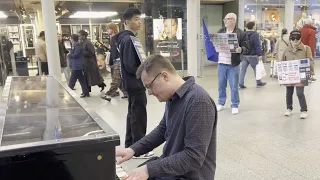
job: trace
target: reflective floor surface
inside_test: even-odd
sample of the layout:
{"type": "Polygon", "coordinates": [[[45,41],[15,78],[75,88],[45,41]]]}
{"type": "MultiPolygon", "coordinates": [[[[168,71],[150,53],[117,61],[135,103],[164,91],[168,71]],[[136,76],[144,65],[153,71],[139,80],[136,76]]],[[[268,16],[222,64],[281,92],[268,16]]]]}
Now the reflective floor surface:
{"type": "MultiPolygon", "coordinates": [[[[283,116],[286,109],[285,100],[285,87],[279,86],[276,79],[266,77],[267,86],[263,88],[256,88],[252,70],[249,66],[245,84],[248,88],[244,90],[240,90],[240,113],[237,115],[231,115],[231,109],[229,108],[219,113],[218,127],[217,163],[216,180],[254,180],[267,179],[278,180],[303,180],[308,179],[313,180],[320,179],[320,119],[318,113],[320,109],[318,105],[320,101],[320,82],[316,82],[305,88],[305,92],[309,110],[309,118],[306,120],[300,120],[299,104],[296,95],[294,95],[294,115],[289,118],[283,116]]],[[[90,98],[86,98],[85,100],[89,107],[93,109],[114,129],[121,135],[122,146],[124,142],[126,121],[127,105],[127,101],[117,97],[110,103],[104,100],[100,99],[99,87],[94,87],[90,98]]],[[[196,82],[205,88],[216,102],[218,96],[217,87],[216,66],[206,67],[203,74],[205,77],[196,79],[196,82]]],[[[164,103],[159,103],[155,97],[148,96],[148,133],[159,123],[164,111],[164,103]]],[[[132,160],[123,165],[124,169],[129,171],[139,164],[144,160],[132,160]]],[[[155,150],[156,155],[160,155],[162,146],[155,150]]],[[[78,83],[76,92],[80,97],[81,91],[78,83]]],[[[316,68],[316,73],[320,74],[320,67],[318,64],[316,68]]],[[[110,78],[106,79],[108,85],[110,82],[110,78]]],[[[229,107],[230,99],[227,100],[229,107]]],[[[269,66],[266,66],[267,71],[269,66]]]]}

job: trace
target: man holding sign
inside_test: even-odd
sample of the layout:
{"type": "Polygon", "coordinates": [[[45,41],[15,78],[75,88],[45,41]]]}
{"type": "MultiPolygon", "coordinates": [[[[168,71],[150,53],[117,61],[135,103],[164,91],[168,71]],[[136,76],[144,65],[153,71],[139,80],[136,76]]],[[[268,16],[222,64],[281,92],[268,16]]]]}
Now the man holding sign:
{"type": "Polygon", "coordinates": [[[310,77],[310,70],[313,75],[314,71],[312,52],[310,47],[305,45],[301,41],[301,33],[297,30],[295,30],[290,33],[289,41],[290,39],[290,44],[285,50],[281,61],[289,61],[287,62],[280,62],[277,64],[278,72],[278,76],[279,82],[288,82],[283,85],[286,85],[286,97],[287,111],[285,112],[285,116],[289,117],[292,115],[293,105],[293,100],[294,86],[296,86],[297,95],[298,97],[301,109],[301,114],[300,119],[305,119],[308,117],[307,110],[308,112],[306,100],[304,93],[304,86],[308,84],[308,80],[310,77]],[[303,64],[308,64],[304,71],[301,67],[305,65],[303,64]],[[307,83],[302,83],[303,78],[307,83]],[[293,61],[298,60],[300,61],[293,61]]]}
{"type": "MultiPolygon", "coordinates": [[[[218,83],[219,99],[217,109],[219,111],[224,110],[227,96],[226,93],[227,82],[229,82],[231,93],[231,102],[232,114],[237,115],[239,112],[238,107],[240,103],[239,92],[238,88],[239,84],[239,65],[241,61],[241,54],[247,54],[249,50],[249,45],[248,39],[245,33],[240,29],[236,27],[237,18],[236,14],[232,13],[228,13],[224,19],[225,27],[219,30],[218,33],[223,33],[229,35],[234,35],[238,41],[238,47],[231,52],[219,52],[218,63],[218,83]]],[[[230,49],[234,48],[236,47],[232,46],[230,49]]]]}
{"type": "MultiPolygon", "coordinates": [[[[141,26],[141,13],[138,9],[134,8],[129,8],[123,15],[123,19],[126,30],[122,31],[114,37],[116,39],[121,63],[121,74],[123,81],[124,88],[128,94],[128,109],[126,130],[125,147],[127,148],[144,137],[146,133],[147,123],[147,116],[146,107],[147,103],[146,90],[141,80],[136,78],[136,72],[141,63],[141,53],[138,54],[136,50],[136,45],[138,41],[134,44],[131,37],[135,38],[135,35],[139,30],[141,26]]],[[[153,155],[152,151],[150,154],[145,155],[146,157],[153,155]]]]}

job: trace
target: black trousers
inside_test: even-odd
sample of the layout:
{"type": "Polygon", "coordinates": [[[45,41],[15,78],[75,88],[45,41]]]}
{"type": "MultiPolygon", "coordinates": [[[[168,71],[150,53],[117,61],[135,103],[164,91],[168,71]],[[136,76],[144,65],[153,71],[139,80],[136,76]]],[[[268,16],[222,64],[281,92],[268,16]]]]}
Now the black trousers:
{"type": "Polygon", "coordinates": [[[41,62],[41,68],[42,74],[49,75],[48,64],[48,62],[41,62]]]}
{"type": "Polygon", "coordinates": [[[89,93],[89,92],[88,88],[87,83],[84,72],[83,70],[72,70],[71,75],[69,82],[69,87],[72,89],[74,89],[75,84],[78,79],[81,86],[82,90],[82,92],[84,95],[88,95],[89,93]]]}
{"type": "Polygon", "coordinates": [[[127,148],[129,147],[136,142],[146,135],[147,121],[147,114],[146,110],[147,100],[146,94],[144,91],[143,93],[135,95],[128,95],[128,103],[129,101],[128,108],[127,121],[126,130],[125,147],[127,148]]]}
{"type": "MultiPolygon", "coordinates": [[[[299,100],[300,107],[301,107],[300,111],[303,112],[308,112],[307,105],[304,93],[304,87],[298,87],[297,85],[296,89],[296,93],[299,100]]],[[[294,86],[289,86],[291,87],[286,87],[286,99],[287,109],[293,110],[293,100],[294,86]]]]}

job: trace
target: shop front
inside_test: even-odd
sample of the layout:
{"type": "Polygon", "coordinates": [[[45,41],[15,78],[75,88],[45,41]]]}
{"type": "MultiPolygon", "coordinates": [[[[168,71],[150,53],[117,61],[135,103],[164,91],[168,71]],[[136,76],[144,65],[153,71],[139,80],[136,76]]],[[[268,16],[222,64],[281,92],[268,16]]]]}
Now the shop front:
{"type": "Polygon", "coordinates": [[[313,26],[317,28],[317,33],[316,38],[317,38],[315,51],[316,51],[315,55],[318,56],[320,55],[319,31],[320,17],[319,8],[320,10],[320,2],[315,0],[243,0],[243,7],[239,6],[239,12],[244,11],[243,19],[244,23],[244,30],[246,24],[251,21],[256,22],[257,30],[263,38],[263,40],[267,41],[268,46],[267,47],[268,59],[270,60],[274,58],[275,48],[274,46],[277,38],[281,36],[281,32],[283,28],[287,28],[289,32],[294,29],[300,29],[304,24],[306,19],[313,19],[313,26]]]}

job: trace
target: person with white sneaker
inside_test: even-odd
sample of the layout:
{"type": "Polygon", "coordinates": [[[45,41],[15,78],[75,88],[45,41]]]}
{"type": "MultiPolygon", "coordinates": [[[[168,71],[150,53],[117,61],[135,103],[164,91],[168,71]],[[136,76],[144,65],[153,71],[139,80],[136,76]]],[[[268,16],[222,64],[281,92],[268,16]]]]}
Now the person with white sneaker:
{"type": "Polygon", "coordinates": [[[236,27],[237,17],[235,13],[228,13],[224,19],[225,27],[219,30],[218,33],[236,33],[238,41],[240,47],[236,48],[236,53],[229,53],[221,52],[219,53],[218,68],[218,85],[219,97],[217,109],[219,111],[223,110],[225,105],[226,99],[226,91],[227,83],[229,80],[229,84],[231,92],[231,102],[232,114],[238,114],[239,112],[238,107],[240,102],[238,85],[239,87],[239,73],[240,69],[239,67],[241,60],[241,54],[247,54],[249,51],[249,44],[248,39],[244,31],[236,27]]]}
{"type": "MultiPolygon", "coordinates": [[[[301,41],[301,34],[302,33],[297,30],[295,30],[290,33],[289,41],[290,39],[290,44],[285,50],[282,57],[281,61],[304,59],[309,58],[311,64],[313,64],[313,59],[311,49],[309,46],[304,45],[301,41]]],[[[301,84],[295,85],[296,87],[297,95],[301,109],[301,114],[300,119],[307,119],[308,115],[307,112],[308,111],[307,106],[306,99],[304,93],[304,86],[301,82],[301,84]]],[[[286,86],[286,99],[287,109],[285,113],[285,116],[289,117],[292,115],[293,105],[293,100],[294,86],[290,86],[286,86]]],[[[311,65],[311,74],[314,73],[314,69],[313,65],[311,65]]]]}

